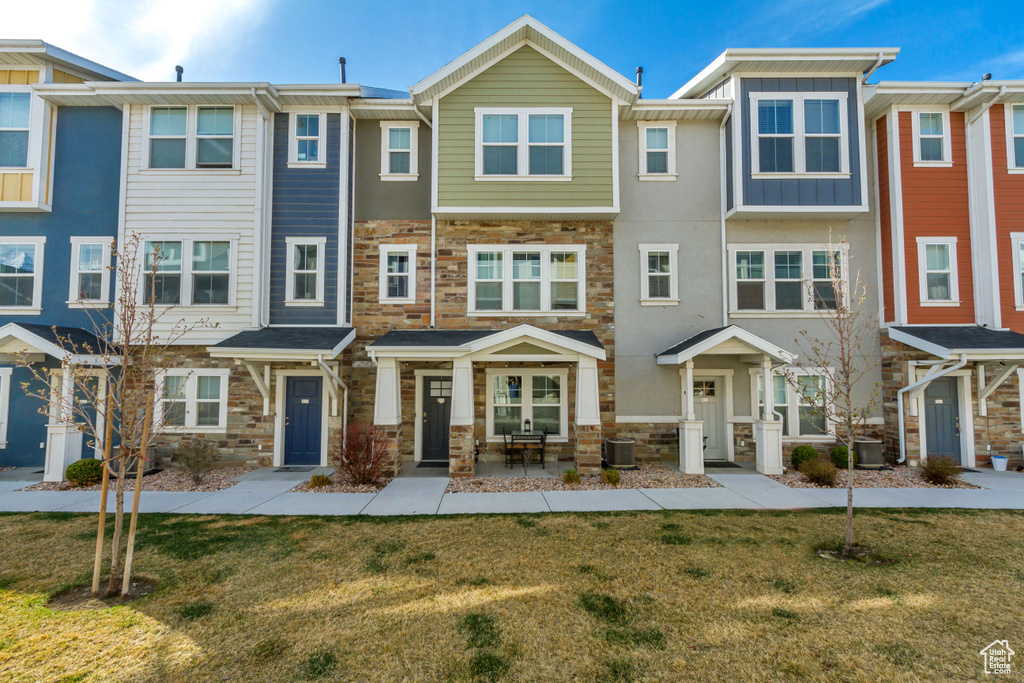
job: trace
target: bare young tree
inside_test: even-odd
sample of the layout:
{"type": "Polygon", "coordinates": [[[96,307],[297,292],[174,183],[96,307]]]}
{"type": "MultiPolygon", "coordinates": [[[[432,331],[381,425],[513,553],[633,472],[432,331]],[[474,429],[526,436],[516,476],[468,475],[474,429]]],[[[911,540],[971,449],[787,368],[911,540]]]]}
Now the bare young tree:
{"type": "Polygon", "coordinates": [[[879,365],[879,352],[877,340],[877,320],[866,307],[867,291],[859,269],[850,279],[845,271],[844,255],[848,254],[848,244],[844,237],[835,244],[830,233],[825,263],[812,264],[812,268],[827,268],[827,277],[815,277],[808,283],[809,299],[826,331],[821,338],[806,330],[801,331],[796,342],[801,352],[794,365],[799,370],[786,372],[787,381],[813,416],[821,418],[818,428],[824,433],[834,433],[837,442],[847,448],[847,502],[846,531],[843,556],[848,558],[854,547],[853,532],[853,503],[855,448],[856,441],[864,432],[868,417],[879,407],[879,383],[869,377],[879,365]],[[823,382],[807,380],[813,376],[823,376],[823,382]]]}
{"type": "MultiPolygon", "coordinates": [[[[114,242],[115,266],[108,266],[115,278],[116,292],[112,315],[107,307],[88,310],[94,341],[81,339],[78,335],[53,328],[59,346],[64,354],[59,371],[34,364],[25,353],[18,358],[18,366],[29,369],[34,382],[22,382],[23,391],[43,401],[40,413],[57,415],[62,423],[75,423],[87,439],[103,453],[102,491],[92,589],[94,595],[99,592],[103,552],[109,476],[115,477],[115,509],[107,595],[129,591],[142,476],[153,435],[184,417],[180,411],[154,411],[154,402],[167,398],[185,398],[180,395],[155,396],[162,370],[169,367],[173,346],[196,327],[217,327],[206,319],[195,321],[170,318],[178,302],[166,293],[175,289],[172,279],[181,275],[165,271],[160,267],[168,257],[156,243],[145,243],[137,233],[131,233],[119,250],[114,242]],[[127,544],[123,538],[125,478],[134,464],[136,472],[127,544]]],[[[183,382],[176,391],[184,391],[183,382]]]]}

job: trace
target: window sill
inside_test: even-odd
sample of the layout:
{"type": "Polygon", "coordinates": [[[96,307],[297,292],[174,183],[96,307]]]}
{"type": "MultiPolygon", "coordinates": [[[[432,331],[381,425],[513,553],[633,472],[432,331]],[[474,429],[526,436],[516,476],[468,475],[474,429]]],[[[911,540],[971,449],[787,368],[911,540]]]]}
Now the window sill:
{"type": "Polygon", "coordinates": [[[1024,168],[1008,168],[1008,169],[1007,173],[1012,175],[1019,174],[1024,174],[1024,168]]]}
{"type": "Polygon", "coordinates": [[[833,173],[802,173],[793,172],[789,173],[751,173],[751,179],[843,179],[851,177],[851,173],[847,172],[833,173]]]}
{"type": "Polygon", "coordinates": [[[919,304],[923,307],[958,307],[962,304],[959,300],[939,301],[928,300],[930,301],[920,301],[919,304]]]}
{"type": "Polygon", "coordinates": [[[143,168],[136,171],[142,175],[172,175],[170,176],[205,174],[203,173],[218,175],[241,175],[241,169],[231,168],[188,168],[184,169],[170,168],[166,169],[156,168],[143,168]]]}
{"type": "Polygon", "coordinates": [[[20,167],[0,166],[0,172],[7,173],[34,173],[36,169],[28,167],[20,167]]]}
{"type": "Polygon", "coordinates": [[[381,181],[402,182],[410,182],[417,181],[419,177],[419,174],[386,174],[383,173],[379,174],[381,181]]]}
{"type": "MultiPolygon", "coordinates": [[[[551,436],[545,440],[548,443],[557,443],[562,444],[570,442],[567,436],[551,436]]],[[[495,436],[491,435],[486,437],[486,443],[491,444],[503,444],[505,439],[501,436],[495,436]]]]}
{"type": "Polygon", "coordinates": [[[417,303],[415,298],[380,298],[378,302],[382,305],[408,305],[417,303]]]}
{"type": "Polygon", "coordinates": [[[0,314],[7,315],[39,315],[43,312],[41,307],[0,307],[0,314]]]}
{"type": "Polygon", "coordinates": [[[470,311],[466,314],[471,317],[582,317],[586,316],[586,311],[530,311],[526,312],[522,311],[470,311]]]}
{"type": "Polygon", "coordinates": [[[834,435],[830,435],[814,434],[816,435],[798,436],[783,436],[782,439],[783,443],[800,441],[807,442],[821,442],[828,443],[833,442],[837,439],[834,435]]]}
{"type": "Polygon", "coordinates": [[[511,181],[515,182],[519,181],[540,182],[567,182],[573,179],[571,175],[475,175],[473,180],[480,181],[511,181]]]}
{"type": "Polygon", "coordinates": [[[289,162],[286,168],[293,169],[327,169],[327,162],[289,162]]]}
{"type": "Polygon", "coordinates": [[[97,310],[110,308],[112,302],[106,301],[66,301],[67,307],[71,309],[88,310],[97,310]]]}
{"type": "Polygon", "coordinates": [[[952,167],[954,162],[927,161],[919,161],[915,160],[914,167],[952,167]]]}
{"type": "Polygon", "coordinates": [[[325,307],[325,302],[321,300],[302,301],[298,300],[290,301],[286,300],[283,304],[287,307],[302,307],[306,308],[321,307],[325,307]]]}
{"type": "Polygon", "coordinates": [[[671,173],[673,174],[664,173],[654,174],[642,173],[637,175],[640,181],[659,181],[668,182],[675,181],[679,174],[671,173]]]}
{"type": "Polygon", "coordinates": [[[681,300],[673,298],[671,299],[641,298],[639,302],[641,306],[674,306],[679,304],[681,300]]]}
{"type": "Polygon", "coordinates": [[[193,434],[226,434],[227,430],[226,427],[213,427],[209,428],[195,427],[173,427],[164,425],[159,431],[159,432],[182,434],[182,433],[193,434]]]}
{"type": "Polygon", "coordinates": [[[834,317],[835,311],[734,311],[730,310],[729,317],[733,318],[744,319],[763,318],[767,317],[774,318],[792,318],[796,319],[807,318],[834,317]]]}
{"type": "MultiPolygon", "coordinates": [[[[155,304],[155,309],[162,311],[177,309],[190,313],[221,313],[240,310],[238,306],[234,304],[217,305],[211,304],[194,305],[180,304],[155,304]]],[[[144,301],[140,306],[148,306],[144,301]]]]}

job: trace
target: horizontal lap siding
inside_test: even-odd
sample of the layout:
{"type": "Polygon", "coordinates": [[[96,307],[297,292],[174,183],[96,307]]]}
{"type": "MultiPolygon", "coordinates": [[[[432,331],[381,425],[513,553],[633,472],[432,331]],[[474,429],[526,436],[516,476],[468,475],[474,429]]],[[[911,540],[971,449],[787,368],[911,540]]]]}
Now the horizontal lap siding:
{"type": "Polygon", "coordinates": [[[963,112],[950,113],[951,142],[953,165],[949,167],[914,167],[912,112],[899,112],[901,174],[908,311],[908,322],[912,324],[969,324],[975,321],[965,132],[963,112]],[[960,306],[921,306],[917,237],[956,237],[960,306]]]}
{"type": "Polygon", "coordinates": [[[523,47],[440,100],[439,106],[438,201],[439,206],[609,206],[613,205],[612,132],[612,104],[610,99],[531,48],[523,47]],[[499,181],[475,181],[475,107],[572,107],[572,181],[503,182],[499,181]]]}
{"type": "Polygon", "coordinates": [[[323,152],[327,168],[288,168],[289,114],[275,114],[273,162],[273,193],[270,298],[270,324],[310,324],[333,325],[337,323],[339,207],[341,114],[327,114],[326,147],[323,152]],[[326,237],[325,274],[325,305],[321,307],[288,307],[284,305],[288,260],[286,237],[326,237]]]}
{"type": "Polygon", "coordinates": [[[892,221],[890,189],[890,178],[888,140],[888,117],[881,117],[876,124],[876,135],[878,182],[878,208],[881,232],[881,255],[884,314],[884,320],[889,323],[895,320],[894,276],[895,270],[892,245],[892,221]]]}
{"type": "Polygon", "coordinates": [[[142,107],[135,105],[131,110],[124,226],[127,236],[136,231],[148,239],[162,234],[199,239],[218,232],[237,236],[237,269],[234,281],[236,307],[206,307],[196,310],[181,305],[165,317],[168,322],[160,325],[159,333],[166,334],[174,320],[184,318],[191,322],[206,318],[218,323],[217,328],[196,328],[182,342],[198,344],[219,341],[238,331],[252,327],[252,308],[254,304],[253,275],[256,256],[254,237],[257,149],[256,106],[241,106],[241,126],[234,139],[240,151],[240,170],[231,172],[203,171],[161,173],[142,169],[143,148],[149,141],[143,125],[142,107]]]}
{"type": "Polygon", "coordinates": [[[1005,109],[1003,105],[994,105],[989,111],[991,126],[993,177],[993,186],[995,203],[999,276],[999,291],[1003,325],[1017,332],[1024,332],[1024,311],[1017,311],[1015,296],[1015,281],[1020,275],[1014,271],[1011,233],[1024,232],[1024,174],[1012,174],[1008,172],[1008,166],[1005,109]]]}

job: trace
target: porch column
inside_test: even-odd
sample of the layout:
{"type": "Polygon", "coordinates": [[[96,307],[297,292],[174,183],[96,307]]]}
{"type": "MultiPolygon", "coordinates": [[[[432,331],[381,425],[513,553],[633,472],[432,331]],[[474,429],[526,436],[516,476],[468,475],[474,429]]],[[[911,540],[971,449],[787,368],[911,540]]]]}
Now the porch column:
{"type": "Polygon", "coordinates": [[[60,373],[59,384],[56,389],[57,401],[54,412],[56,422],[47,425],[46,451],[44,473],[44,482],[60,482],[64,480],[64,474],[68,465],[81,458],[83,439],[83,434],[74,422],[73,404],[75,393],[74,375],[65,366],[60,373]]]}
{"type": "Polygon", "coordinates": [[[782,441],[782,422],[774,418],[772,361],[770,357],[764,356],[762,363],[762,374],[764,386],[764,406],[762,418],[756,421],[754,427],[754,436],[756,448],[756,468],[759,473],[770,475],[783,474],[782,441]]]}
{"type": "Polygon", "coordinates": [[[599,382],[597,360],[588,356],[581,356],[577,365],[576,388],[575,451],[575,463],[577,471],[582,475],[599,474],[601,469],[602,422],[600,412],[599,382]]]}
{"type": "Polygon", "coordinates": [[[449,471],[451,476],[472,476],[475,472],[474,425],[475,421],[473,387],[472,362],[467,356],[453,360],[452,377],[452,401],[450,421],[449,454],[449,471]]]}
{"type": "Polygon", "coordinates": [[[686,361],[684,368],[684,419],[679,422],[679,468],[681,472],[688,474],[704,474],[703,455],[703,422],[696,420],[694,400],[693,365],[693,359],[686,361]]]}
{"type": "Polygon", "coordinates": [[[376,386],[374,410],[374,423],[384,438],[388,453],[388,466],[392,474],[396,476],[401,473],[402,465],[400,446],[401,440],[401,407],[400,374],[396,358],[377,358],[376,386]]]}

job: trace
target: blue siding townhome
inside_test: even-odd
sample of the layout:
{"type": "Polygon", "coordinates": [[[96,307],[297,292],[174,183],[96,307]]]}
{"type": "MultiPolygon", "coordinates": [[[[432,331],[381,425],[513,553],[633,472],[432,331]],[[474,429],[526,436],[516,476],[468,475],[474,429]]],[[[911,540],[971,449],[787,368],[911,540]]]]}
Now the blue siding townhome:
{"type": "Polygon", "coordinates": [[[0,138],[0,466],[46,467],[48,480],[61,480],[67,462],[92,454],[93,447],[71,421],[38,398],[28,396],[22,385],[28,382],[33,392],[42,388],[29,369],[16,367],[17,354],[26,354],[51,381],[53,391],[62,391],[60,367],[63,361],[87,363],[99,344],[93,333],[108,320],[114,287],[110,271],[112,242],[117,234],[123,119],[118,108],[107,106],[84,108],[59,106],[39,95],[39,88],[52,83],[73,84],[85,81],[123,81],[131,78],[38,41],[0,41],[0,127],[9,129],[0,138]],[[79,345],[77,358],[65,357],[59,338],[79,345]]]}

